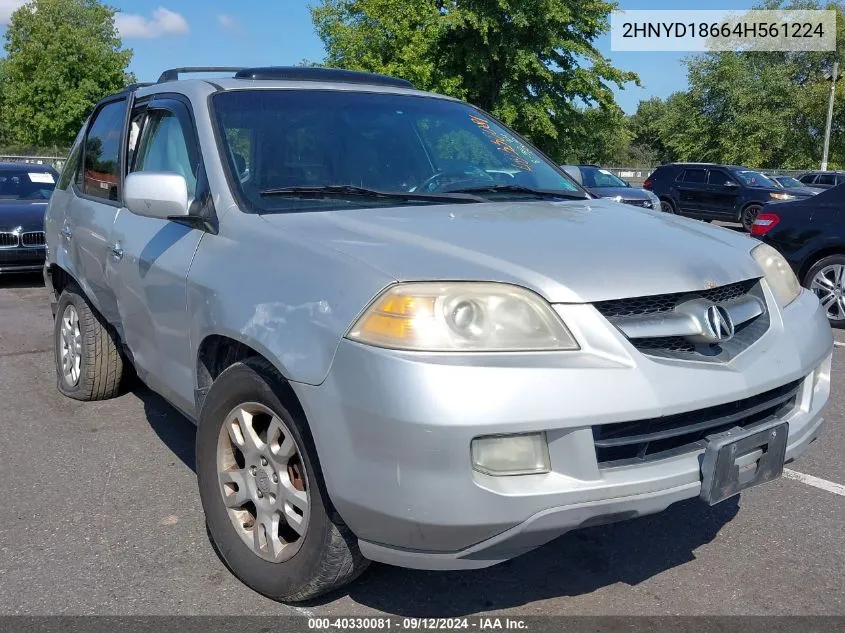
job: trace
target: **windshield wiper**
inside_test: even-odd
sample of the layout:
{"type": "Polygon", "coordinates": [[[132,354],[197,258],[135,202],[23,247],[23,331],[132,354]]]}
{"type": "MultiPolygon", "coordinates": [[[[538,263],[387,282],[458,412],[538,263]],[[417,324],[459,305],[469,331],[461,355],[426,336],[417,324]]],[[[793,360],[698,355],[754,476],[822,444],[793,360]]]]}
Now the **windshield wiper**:
{"type": "Polygon", "coordinates": [[[521,193],[534,195],[544,198],[561,198],[577,200],[583,200],[590,199],[578,192],[566,192],[536,189],[520,185],[498,184],[496,185],[491,185],[463,188],[452,190],[449,192],[456,193],[478,194],[487,193],[521,193]]]}
{"type": "Polygon", "coordinates": [[[349,185],[329,185],[325,186],[293,186],[268,189],[260,192],[261,197],[306,197],[311,198],[334,197],[350,197],[348,196],[414,201],[454,203],[474,203],[485,202],[485,200],[477,196],[469,195],[469,192],[440,193],[426,193],[381,191],[349,185]]]}

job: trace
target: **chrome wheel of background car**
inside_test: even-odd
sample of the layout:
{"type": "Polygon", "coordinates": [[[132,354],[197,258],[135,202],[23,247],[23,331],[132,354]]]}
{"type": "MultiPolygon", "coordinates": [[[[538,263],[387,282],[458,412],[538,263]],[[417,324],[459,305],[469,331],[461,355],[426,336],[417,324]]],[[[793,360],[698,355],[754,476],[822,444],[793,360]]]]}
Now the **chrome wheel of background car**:
{"type": "Polygon", "coordinates": [[[742,225],[745,230],[750,231],[753,224],[757,216],[761,209],[760,205],[750,205],[742,211],[740,220],[742,225]]]}
{"type": "Polygon", "coordinates": [[[73,305],[67,305],[61,317],[60,339],[60,350],[61,368],[65,382],[72,387],[78,383],[81,371],[82,345],[82,338],[80,329],[78,312],[73,305]]]}
{"type": "Polygon", "coordinates": [[[845,265],[839,264],[833,264],[821,268],[813,278],[810,288],[815,292],[827,314],[828,319],[838,321],[845,319],[845,265]]]}
{"type": "Polygon", "coordinates": [[[220,492],[235,530],[247,546],[258,556],[271,562],[280,562],[288,559],[300,549],[308,526],[310,503],[309,488],[301,454],[292,434],[280,417],[264,405],[252,402],[239,405],[228,414],[219,434],[217,453],[217,469],[220,492]]]}

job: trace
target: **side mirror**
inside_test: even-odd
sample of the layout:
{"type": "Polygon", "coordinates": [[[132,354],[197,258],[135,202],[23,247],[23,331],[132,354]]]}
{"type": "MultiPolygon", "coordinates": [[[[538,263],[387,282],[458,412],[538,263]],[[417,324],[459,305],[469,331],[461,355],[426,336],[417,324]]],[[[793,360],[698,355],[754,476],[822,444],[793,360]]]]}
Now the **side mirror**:
{"type": "Polygon", "coordinates": [[[188,190],[185,178],[181,175],[173,173],[151,172],[137,172],[126,176],[124,187],[124,201],[127,208],[136,215],[162,219],[166,219],[176,216],[187,216],[189,212],[188,190]]]}

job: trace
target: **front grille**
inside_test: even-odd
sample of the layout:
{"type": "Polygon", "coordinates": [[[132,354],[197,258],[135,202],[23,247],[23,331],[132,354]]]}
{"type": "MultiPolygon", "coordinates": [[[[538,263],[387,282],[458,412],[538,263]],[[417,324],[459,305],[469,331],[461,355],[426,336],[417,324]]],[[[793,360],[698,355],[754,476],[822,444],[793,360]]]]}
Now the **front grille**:
{"type": "Polygon", "coordinates": [[[597,425],[592,427],[597,460],[600,467],[604,467],[652,461],[703,448],[706,437],[737,427],[748,428],[773,417],[783,416],[794,407],[801,379],[761,394],[729,403],[683,413],[636,421],[597,425]]]}
{"type": "Polygon", "coordinates": [[[733,338],[720,344],[711,344],[691,341],[685,338],[686,333],[669,319],[662,320],[661,316],[671,314],[679,304],[698,298],[719,305],[734,305],[735,301],[756,299],[760,306],[765,306],[765,297],[756,278],[710,289],[678,293],[629,298],[599,302],[594,305],[598,311],[627,335],[630,343],[643,354],[655,357],[702,360],[710,362],[726,362],[746,349],[766,333],[770,324],[769,316],[764,308],[763,313],[737,324],[733,338]],[[646,336],[637,336],[637,328],[640,323],[646,324],[649,332],[646,336]]]}
{"type": "Polygon", "coordinates": [[[694,352],[696,348],[693,343],[680,336],[671,336],[669,337],[662,337],[640,338],[631,340],[632,344],[638,349],[645,352],[662,350],[668,352],[694,352]]]}
{"type": "Polygon", "coordinates": [[[595,303],[595,307],[608,319],[630,316],[640,316],[672,311],[680,299],[695,296],[701,297],[715,303],[726,302],[746,295],[756,284],[758,280],[752,279],[706,290],[659,295],[612,300],[595,303]]]}
{"type": "Polygon", "coordinates": [[[18,246],[19,242],[19,238],[17,233],[5,232],[0,232],[0,248],[14,248],[18,246]]]}
{"type": "Polygon", "coordinates": [[[27,232],[22,234],[21,239],[21,244],[26,247],[31,247],[44,246],[46,242],[45,239],[45,233],[42,231],[36,231],[32,232],[27,232]]]}
{"type": "Polygon", "coordinates": [[[629,205],[646,208],[652,208],[652,204],[650,200],[633,199],[629,200],[624,200],[623,198],[622,202],[629,205]]]}

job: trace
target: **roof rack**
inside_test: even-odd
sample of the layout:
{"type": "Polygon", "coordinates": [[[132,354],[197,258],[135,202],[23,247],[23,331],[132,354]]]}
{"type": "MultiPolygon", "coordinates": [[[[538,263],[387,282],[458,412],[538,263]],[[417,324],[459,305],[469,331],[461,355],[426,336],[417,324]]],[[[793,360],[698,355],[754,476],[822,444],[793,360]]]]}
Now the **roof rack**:
{"type": "Polygon", "coordinates": [[[235,79],[309,81],[366,84],[410,88],[414,87],[412,83],[406,80],[394,77],[373,73],[330,68],[312,67],[260,67],[239,70],[235,75],[235,79]]]}
{"type": "MultiPolygon", "coordinates": [[[[407,80],[375,73],[330,68],[312,67],[257,67],[253,68],[233,67],[182,67],[165,70],[161,75],[157,83],[161,83],[179,80],[181,74],[196,73],[234,73],[235,79],[332,82],[376,85],[409,88],[414,88],[413,84],[407,80]]],[[[141,83],[135,87],[142,87],[141,83]]]]}
{"type": "Polygon", "coordinates": [[[236,73],[243,70],[243,67],[180,67],[166,70],[162,73],[157,83],[161,83],[179,80],[179,75],[189,73],[219,73],[223,72],[230,73],[236,73]]]}
{"type": "Polygon", "coordinates": [[[131,84],[125,86],[121,92],[132,92],[136,90],[154,85],[154,84],[147,82],[140,82],[131,84]]]}

